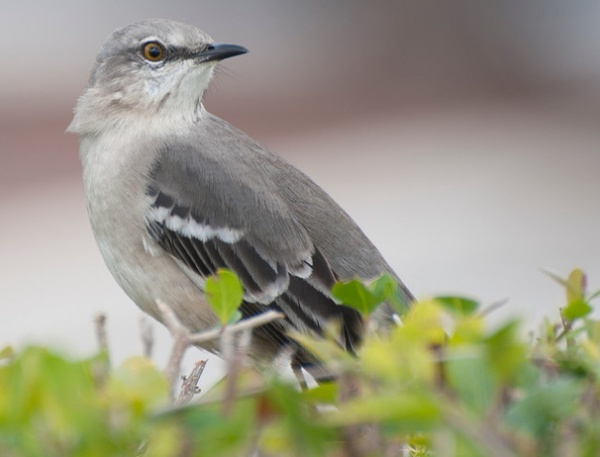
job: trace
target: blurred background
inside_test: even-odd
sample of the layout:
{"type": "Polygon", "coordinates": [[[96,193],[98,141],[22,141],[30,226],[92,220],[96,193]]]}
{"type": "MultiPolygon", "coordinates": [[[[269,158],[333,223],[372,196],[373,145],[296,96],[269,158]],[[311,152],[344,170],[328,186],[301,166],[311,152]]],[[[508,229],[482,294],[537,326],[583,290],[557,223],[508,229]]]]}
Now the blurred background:
{"type": "MultiPolygon", "coordinates": [[[[107,312],[111,348],[116,360],[139,352],[138,311],[110,277],[95,246],[87,220],[75,136],[64,134],[77,97],[85,85],[97,51],[111,30],[145,18],[164,17],[199,25],[217,41],[246,45],[251,53],[224,62],[205,101],[207,109],[234,124],[306,172],[332,195],[353,216],[416,295],[422,298],[443,293],[470,295],[488,305],[507,299],[506,305],[491,315],[492,322],[512,316],[524,316],[528,328],[535,328],[544,315],[557,319],[557,307],[563,303],[563,290],[539,270],[546,267],[564,275],[577,265],[589,274],[591,287],[600,287],[600,2],[547,0],[489,2],[304,0],[208,1],[32,1],[0,3],[0,42],[4,43],[0,74],[0,308],[0,345],[44,342],[78,354],[90,354],[95,347],[92,319],[97,312],[107,312]]],[[[169,348],[168,336],[156,324],[159,364],[169,348]]]]}

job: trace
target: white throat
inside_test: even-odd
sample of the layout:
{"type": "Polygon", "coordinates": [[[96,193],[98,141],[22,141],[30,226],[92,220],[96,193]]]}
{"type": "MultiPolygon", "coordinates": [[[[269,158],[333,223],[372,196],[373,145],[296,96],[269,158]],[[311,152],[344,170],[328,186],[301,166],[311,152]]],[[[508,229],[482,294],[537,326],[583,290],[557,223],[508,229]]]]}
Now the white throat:
{"type": "Polygon", "coordinates": [[[109,130],[136,130],[140,125],[151,126],[153,132],[160,134],[160,131],[172,131],[187,127],[201,119],[205,112],[202,102],[202,97],[209,85],[213,75],[214,65],[195,65],[191,62],[182,62],[179,66],[170,68],[168,72],[155,78],[141,81],[137,85],[126,87],[122,90],[112,92],[101,87],[89,86],[78,100],[74,117],[67,131],[81,136],[88,135],[100,135],[109,130]]]}

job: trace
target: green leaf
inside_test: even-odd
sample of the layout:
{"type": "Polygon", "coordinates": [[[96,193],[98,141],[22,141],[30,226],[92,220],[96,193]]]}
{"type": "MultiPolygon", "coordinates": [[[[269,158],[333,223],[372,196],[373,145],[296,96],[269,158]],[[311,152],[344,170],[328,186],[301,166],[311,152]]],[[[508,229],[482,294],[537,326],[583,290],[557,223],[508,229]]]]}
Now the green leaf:
{"type": "Polygon", "coordinates": [[[419,341],[428,345],[443,345],[447,339],[447,335],[443,325],[447,315],[441,304],[433,300],[416,302],[409,312],[403,318],[403,325],[398,328],[399,333],[405,335],[409,340],[411,344],[415,344],[419,341]]]}
{"type": "Polygon", "coordinates": [[[393,277],[389,274],[385,274],[371,282],[368,287],[372,294],[375,299],[380,303],[384,302],[392,297],[397,294],[397,284],[393,277]]]}
{"type": "Polygon", "coordinates": [[[435,360],[432,355],[428,341],[421,341],[411,338],[416,335],[408,335],[399,328],[393,332],[392,339],[368,339],[361,351],[361,370],[372,379],[377,379],[379,383],[395,386],[407,383],[433,383],[438,372],[435,360]],[[410,346],[410,350],[405,349],[410,346]]]}
{"type": "MultiPolygon", "coordinates": [[[[257,415],[256,397],[251,396],[237,398],[232,406],[232,410],[225,416],[222,412],[222,406],[220,402],[211,402],[199,405],[189,404],[182,408],[170,409],[162,414],[155,416],[153,423],[154,428],[164,430],[165,426],[176,425],[176,438],[179,444],[180,451],[168,455],[172,457],[186,455],[197,457],[220,456],[237,456],[249,454],[248,449],[254,436],[255,426],[254,420],[257,415]]],[[[150,455],[154,457],[163,456],[157,451],[150,455]]],[[[156,437],[152,435],[150,442],[151,446],[156,437]]],[[[139,453],[129,455],[140,455],[139,453]]],[[[162,446],[162,442],[157,444],[162,446]]]]}
{"type": "Polygon", "coordinates": [[[498,385],[497,381],[494,377],[492,372],[485,352],[482,347],[469,346],[456,349],[448,356],[446,363],[446,370],[449,383],[454,389],[464,404],[482,418],[491,404],[498,385]]]}
{"type": "Polygon", "coordinates": [[[368,317],[382,302],[387,302],[393,306],[400,315],[404,315],[409,309],[409,304],[403,296],[394,277],[388,274],[384,274],[367,285],[357,278],[346,282],[339,282],[334,285],[332,289],[333,296],[344,304],[358,311],[364,317],[368,317]]]}
{"type": "Polygon", "coordinates": [[[571,303],[572,302],[578,300],[582,300],[585,294],[586,285],[587,281],[585,273],[580,269],[574,269],[569,275],[567,280],[568,286],[566,290],[567,296],[567,302],[571,303]]]}
{"type": "Polygon", "coordinates": [[[287,455],[303,455],[314,456],[325,455],[324,451],[332,438],[332,430],[324,426],[310,414],[306,404],[303,400],[303,395],[291,384],[273,378],[266,395],[269,402],[278,415],[276,426],[283,441],[288,443],[287,449],[303,450],[294,454],[283,454],[287,455]]]}
{"type": "Polygon", "coordinates": [[[570,301],[567,306],[563,310],[563,314],[564,318],[571,322],[575,320],[583,317],[587,315],[592,311],[592,307],[582,298],[577,298],[577,299],[570,301]]]}
{"type": "Polygon", "coordinates": [[[587,285],[587,279],[585,273],[580,269],[573,269],[566,280],[558,275],[548,270],[542,270],[550,277],[566,288],[567,303],[575,300],[584,298],[587,285]]]}
{"type": "Polygon", "coordinates": [[[302,396],[307,402],[320,404],[329,403],[334,404],[338,396],[338,384],[333,382],[326,382],[318,385],[318,386],[302,392],[302,396]]]}
{"type": "Polygon", "coordinates": [[[404,430],[413,431],[421,431],[435,426],[441,420],[441,414],[438,402],[426,392],[416,392],[399,392],[389,395],[371,395],[367,397],[350,401],[340,405],[338,412],[330,416],[329,421],[334,425],[347,425],[372,422],[392,424],[404,430]]]}
{"type": "Polygon", "coordinates": [[[600,346],[600,321],[591,319],[585,320],[584,326],[589,340],[594,343],[598,346],[600,346]]]}
{"type": "Polygon", "coordinates": [[[130,407],[132,413],[137,414],[143,413],[150,408],[165,403],[168,397],[168,384],[165,377],[147,358],[138,356],[127,359],[117,368],[111,373],[107,383],[107,392],[111,399],[125,405],[130,407]]]}
{"type": "Polygon", "coordinates": [[[551,381],[547,384],[533,389],[521,400],[512,406],[509,410],[506,417],[507,422],[518,430],[526,431],[540,437],[545,435],[556,426],[556,422],[573,413],[577,407],[577,400],[583,391],[582,384],[572,379],[560,378],[551,381]]]}
{"type": "Polygon", "coordinates": [[[14,349],[10,346],[6,346],[1,349],[0,350],[0,361],[3,360],[12,358],[15,354],[14,349]]]}
{"type": "MultiPolygon", "coordinates": [[[[335,360],[339,363],[351,364],[355,359],[352,355],[341,346],[338,342],[331,338],[316,338],[308,334],[292,330],[288,330],[287,335],[309,351],[312,354],[320,360],[335,360]]],[[[329,332],[330,328],[325,330],[329,332]]]]}
{"type": "Polygon", "coordinates": [[[476,312],[479,307],[479,303],[475,300],[464,297],[456,296],[438,296],[433,299],[438,301],[444,308],[451,312],[456,313],[460,315],[470,315],[476,312]]]}
{"type": "Polygon", "coordinates": [[[346,305],[358,311],[361,315],[368,316],[381,302],[380,297],[376,296],[373,292],[358,279],[354,279],[347,282],[340,282],[335,284],[332,289],[332,295],[346,305]]]}
{"type": "Polygon", "coordinates": [[[97,455],[84,453],[84,448],[94,447],[95,440],[102,440],[103,432],[106,428],[105,415],[101,414],[100,403],[94,396],[94,383],[87,362],[73,362],[44,348],[28,347],[18,354],[8,363],[0,365],[0,455],[76,455],[71,452],[77,445],[81,451],[78,455],[97,455]],[[8,433],[13,443],[22,453],[3,452],[3,438],[8,433]]]}
{"type": "Polygon", "coordinates": [[[215,275],[208,278],[205,287],[205,292],[209,303],[215,313],[224,327],[231,321],[242,302],[243,294],[243,289],[240,281],[234,273],[225,269],[218,269],[215,275]]]}
{"type": "Polygon", "coordinates": [[[145,452],[137,452],[132,455],[147,457],[158,457],[177,456],[184,455],[183,447],[188,443],[182,443],[182,434],[179,428],[173,424],[166,421],[158,426],[154,426],[151,431],[145,452]]]}
{"type": "Polygon", "coordinates": [[[496,375],[503,381],[509,380],[516,376],[526,363],[527,349],[520,339],[519,326],[519,321],[509,321],[486,338],[487,356],[490,363],[490,367],[494,370],[496,375]]]}

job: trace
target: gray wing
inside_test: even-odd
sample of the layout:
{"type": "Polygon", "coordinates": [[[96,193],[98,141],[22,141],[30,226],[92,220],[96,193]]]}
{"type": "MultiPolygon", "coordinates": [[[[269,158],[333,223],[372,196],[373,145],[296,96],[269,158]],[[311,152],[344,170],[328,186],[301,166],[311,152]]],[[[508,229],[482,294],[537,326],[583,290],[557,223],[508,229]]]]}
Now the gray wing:
{"type": "MultiPolygon", "coordinates": [[[[256,144],[215,144],[202,140],[191,143],[172,144],[159,153],[151,173],[147,193],[149,205],[146,217],[147,231],[160,247],[173,256],[201,288],[204,279],[222,267],[230,269],[238,275],[244,287],[243,315],[249,316],[270,308],[281,310],[286,315],[286,324],[304,332],[320,333],[326,322],[336,318],[342,325],[342,344],[350,350],[357,342],[362,332],[362,320],[355,310],[336,304],[329,292],[337,277],[320,248],[313,243],[311,236],[281,191],[281,172],[279,160],[255,150],[256,144]],[[213,156],[216,148],[222,157],[213,156]],[[202,148],[210,148],[210,153],[202,148]]],[[[285,326],[272,326],[266,329],[268,338],[281,342],[285,340],[285,326]]]]}

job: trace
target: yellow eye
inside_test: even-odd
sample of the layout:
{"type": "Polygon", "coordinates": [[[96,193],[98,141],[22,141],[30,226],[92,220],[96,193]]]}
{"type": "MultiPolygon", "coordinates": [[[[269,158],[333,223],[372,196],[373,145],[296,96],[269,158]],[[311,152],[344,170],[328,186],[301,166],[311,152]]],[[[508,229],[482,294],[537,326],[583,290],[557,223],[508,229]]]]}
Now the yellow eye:
{"type": "Polygon", "coordinates": [[[144,44],[142,48],[142,53],[145,58],[150,61],[156,62],[162,60],[165,55],[165,51],[164,47],[161,43],[157,42],[149,42],[144,44]]]}

